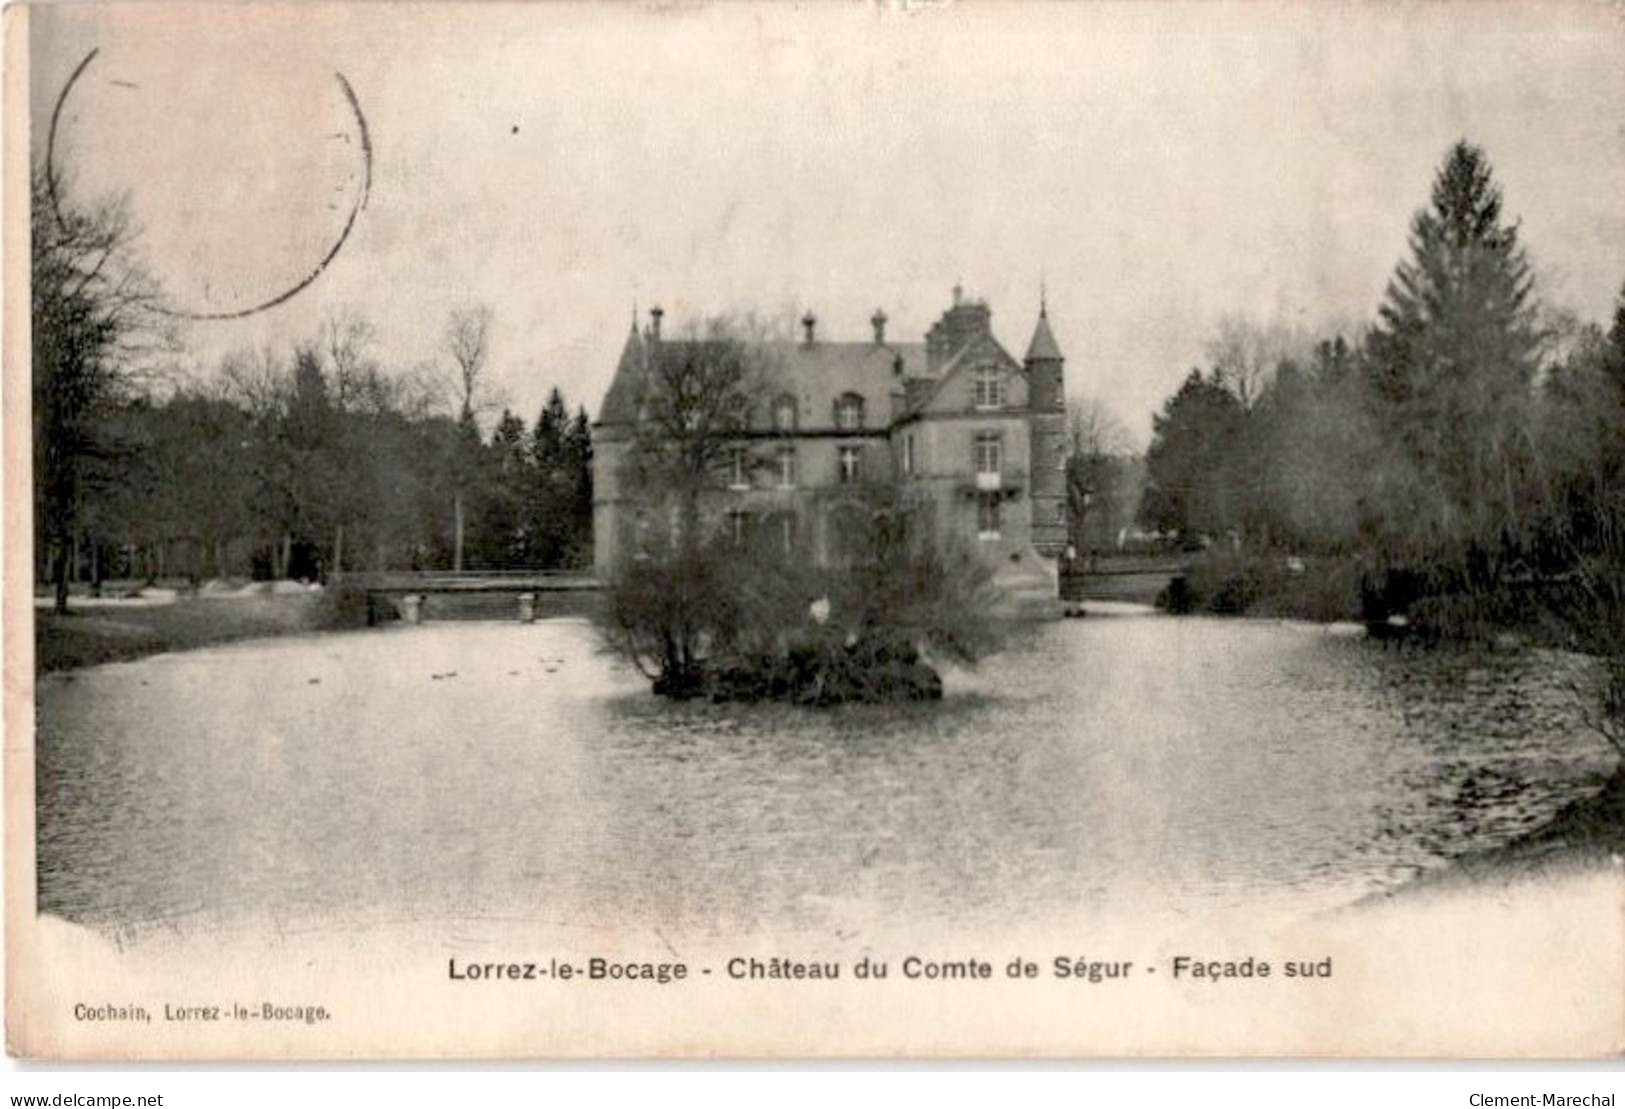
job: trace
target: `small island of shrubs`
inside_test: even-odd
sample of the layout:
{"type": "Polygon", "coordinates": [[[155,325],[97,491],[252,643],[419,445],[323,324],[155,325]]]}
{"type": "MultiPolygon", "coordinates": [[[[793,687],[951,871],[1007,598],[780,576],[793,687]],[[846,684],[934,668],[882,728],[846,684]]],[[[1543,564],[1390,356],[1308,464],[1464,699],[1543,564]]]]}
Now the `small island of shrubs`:
{"type": "Polygon", "coordinates": [[[635,521],[605,580],[600,625],[610,648],[649,679],[655,693],[672,699],[769,700],[810,706],[932,700],[942,697],[942,679],[930,660],[972,663],[996,646],[992,570],[971,550],[939,535],[930,502],[912,500],[891,484],[848,483],[822,494],[804,518],[840,521],[815,545],[780,504],[757,505],[764,515],[746,514],[738,497],[739,470],[768,464],[748,449],[783,370],[753,321],[714,319],[695,326],[684,340],[653,343],[624,405],[637,416],[630,426],[602,437],[596,449],[621,455],[614,468],[618,488],[638,491],[635,521]]]}
{"type": "Polygon", "coordinates": [[[879,503],[869,510],[866,529],[847,537],[847,554],[834,566],[818,567],[783,547],[782,539],[720,537],[653,544],[654,549],[626,562],[607,584],[602,628],[612,648],[649,678],[655,694],[674,699],[781,702],[806,706],[939,700],[943,694],[942,677],[930,660],[972,663],[997,645],[990,570],[969,552],[941,545],[921,512],[879,503]]]}

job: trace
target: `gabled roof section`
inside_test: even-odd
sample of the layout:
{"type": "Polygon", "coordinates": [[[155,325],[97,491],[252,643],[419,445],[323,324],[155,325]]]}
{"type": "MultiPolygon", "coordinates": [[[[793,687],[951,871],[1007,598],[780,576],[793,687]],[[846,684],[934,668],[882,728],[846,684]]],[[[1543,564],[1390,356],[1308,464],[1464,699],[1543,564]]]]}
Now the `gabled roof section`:
{"type": "Polygon", "coordinates": [[[921,377],[907,379],[905,383],[905,405],[907,413],[911,414],[923,408],[934,392],[938,383],[936,379],[921,377]]]}
{"type": "Polygon", "coordinates": [[[634,321],[631,327],[613,378],[599,413],[598,420],[599,424],[616,424],[636,422],[638,404],[643,385],[647,349],[634,321]]]}
{"type": "Polygon", "coordinates": [[[1026,362],[1048,360],[1059,361],[1064,359],[1048,323],[1047,306],[1041,308],[1036,327],[1025,358],[1026,362]]]}
{"type": "MultiPolygon", "coordinates": [[[[787,395],[795,397],[798,431],[834,432],[838,399],[849,394],[862,398],[864,431],[878,431],[939,405],[945,383],[962,376],[967,367],[994,364],[1024,380],[1023,368],[996,339],[987,323],[991,313],[983,301],[962,301],[956,296],[955,304],[933,325],[926,343],[812,340],[771,342],[759,349],[766,359],[768,402],[751,416],[754,428],[770,428],[772,400],[787,395]]],[[[597,418],[600,425],[630,425],[638,421],[651,363],[658,350],[681,346],[686,340],[662,340],[655,330],[640,332],[634,320],[597,418]]],[[[1062,358],[1043,310],[1027,356],[1028,360],[1062,358]]],[[[1011,387],[1024,396],[1024,386],[1011,387]]]]}
{"type": "Polygon", "coordinates": [[[949,382],[961,376],[970,365],[984,366],[991,360],[1007,372],[1018,376],[1022,375],[1022,368],[990,332],[985,332],[965,342],[941,368],[935,376],[908,382],[908,415],[915,415],[935,406],[937,399],[949,382]]]}

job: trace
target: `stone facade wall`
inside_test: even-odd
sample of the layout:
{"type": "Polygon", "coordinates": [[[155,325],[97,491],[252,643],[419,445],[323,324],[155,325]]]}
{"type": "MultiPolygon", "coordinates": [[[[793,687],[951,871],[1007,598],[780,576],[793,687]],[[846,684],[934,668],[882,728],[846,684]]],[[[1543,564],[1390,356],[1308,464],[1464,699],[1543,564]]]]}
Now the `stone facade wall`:
{"type": "MultiPolygon", "coordinates": [[[[939,533],[980,551],[1006,577],[1017,566],[1021,576],[1045,573],[1044,560],[1058,555],[1066,544],[1064,363],[1060,357],[1034,357],[1019,367],[989,331],[990,312],[985,303],[958,299],[929,332],[925,352],[934,368],[954,362],[941,382],[908,381],[908,402],[924,406],[915,414],[862,433],[837,433],[833,413],[797,407],[799,434],[755,436],[741,444],[749,459],[741,481],[732,473],[719,475],[718,488],[706,498],[706,514],[718,525],[781,527],[806,556],[827,562],[840,557],[840,511],[897,493],[929,503],[939,533]],[[997,435],[999,474],[977,474],[977,434],[997,435]],[[977,396],[978,370],[999,372],[1002,390],[996,406],[977,396]],[[780,483],[779,451],[794,448],[794,485],[780,483]],[[841,463],[843,447],[857,450],[860,461],[856,483],[849,483],[841,463]],[[906,469],[912,440],[912,473],[906,469]]],[[[595,567],[602,575],[636,546],[638,506],[633,492],[620,489],[629,428],[601,424],[595,444],[595,567]]],[[[900,418],[905,388],[888,380],[884,396],[892,401],[891,421],[900,418]]],[[[1033,354],[1057,352],[1042,315],[1033,354]]],[[[868,362],[836,363],[815,368],[838,374],[868,362]]],[[[870,404],[869,419],[884,415],[885,404],[870,404]]],[[[866,378],[833,388],[865,388],[866,378]]],[[[837,358],[870,358],[864,350],[837,358]]]]}

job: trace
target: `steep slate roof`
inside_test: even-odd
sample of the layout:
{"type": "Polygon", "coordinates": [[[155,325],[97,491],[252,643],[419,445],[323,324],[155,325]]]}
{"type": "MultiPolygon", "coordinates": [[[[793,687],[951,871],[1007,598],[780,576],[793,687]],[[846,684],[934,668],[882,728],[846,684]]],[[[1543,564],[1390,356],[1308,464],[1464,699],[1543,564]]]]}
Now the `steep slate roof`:
{"type": "MultiPolygon", "coordinates": [[[[885,428],[891,421],[891,396],[912,373],[923,371],[925,363],[924,344],[876,344],[871,341],[831,342],[819,340],[812,343],[786,342],[772,344],[768,349],[773,380],[771,388],[775,396],[788,393],[798,400],[798,431],[833,428],[835,400],[849,392],[863,398],[865,429],[885,428]],[[897,373],[896,362],[900,356],[903,364],[901,374],[897,373]]],[[[764,428],[771,415],[764,411],[759,418],[764,428]]]]}
{"type": "MultiPolygon", "coordinates": [[[[864,429],[883,429],[892,422],[891,394],[905,388],[905,382],[925,372],[926,354],[924,344],[819,341],[810,343],[783,341],[766,346],[770,377],[768,402],[752,421],[765,430],[771,420],[771,399],[788,393],[797,399],[797,428],[802,431],[833,428],[836,399],[850,392],[864,399],[864,429]]],[[[647,358],[654,341],[641,336],[635,326],[630,331],[599,414],[599,424],[635,423],[647,358]]],[[[674,345],[683,341],[659,340],[664,345],[674,345]]]]}
{"type": "Polygon", "coordinates": [[[598,422],[602,424],[631,423],[636,421],[639,396],[641,389],[646,346],[633,322],[611,383],[599,412],[598,422]]]}
{"type": "Polygon", "coordinates": [[[1047,307],[1041,309],[1037,323],[1026,357],[1027,362],[1038,360],[1062,360],[1063,356],[1048,324],[1047,307]]]}
{"type": "MultiPolygon", "coordinates": [[[[957,371],[971,349],[985,349],[982,339],[991,344],[1003,359],[1015,362],[988,330],[966,340],[932,373],[926,343],[875,343],[871,341],[781,341],[767,345],[770,369],[769,402],[753,419],[753,425],[766,429],[771,421],[771,399],[788,393],[797,399],[797,431],[833,430],[835,402],[848,392],[863,397],[865,430],[886,429],[896,417],[924,410],[943,383],[957,371]],[[903,398],[903,411],[894,413],[892,401],[897,394],[903,398]]],[[[635,423],[648,353],[654,343],[679,343],[683,340],[655,340],[640,332],[633,323],[599,414],[599,424],[635,423]]],[[[1062,358],[1047,320],[1047,312],[1041,310],[1026,360],[1062,358]]],[[[970,305],[986,314],[985,305],[970,305]]]]}

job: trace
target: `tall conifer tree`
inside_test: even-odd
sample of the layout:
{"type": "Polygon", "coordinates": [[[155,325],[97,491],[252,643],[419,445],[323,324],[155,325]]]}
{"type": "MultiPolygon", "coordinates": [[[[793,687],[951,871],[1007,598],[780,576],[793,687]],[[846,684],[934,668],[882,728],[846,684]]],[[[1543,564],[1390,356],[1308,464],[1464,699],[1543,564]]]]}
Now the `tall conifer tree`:
{"type": "Polygon", "coordinates": [[[1544,340],[1537,325],[1531,268],[1515,227],[1503,221],[1501,192],[1483,150],[1462,140],[1450,150],[1434,181],[1430,204],[1411,220],[1410,259],[1400,263],[1389,285],[1370,344],[1367,372],[1376,417],[1389,436],[1391,451],[1377,494],[1384,501],[1388,552],[1402,559],[1429,558],[1477,580],[1492,579],[1517,551],[1528,515],[1527,476],[1532,461],[1527,431],[1528,403],[1544,340]]]}

